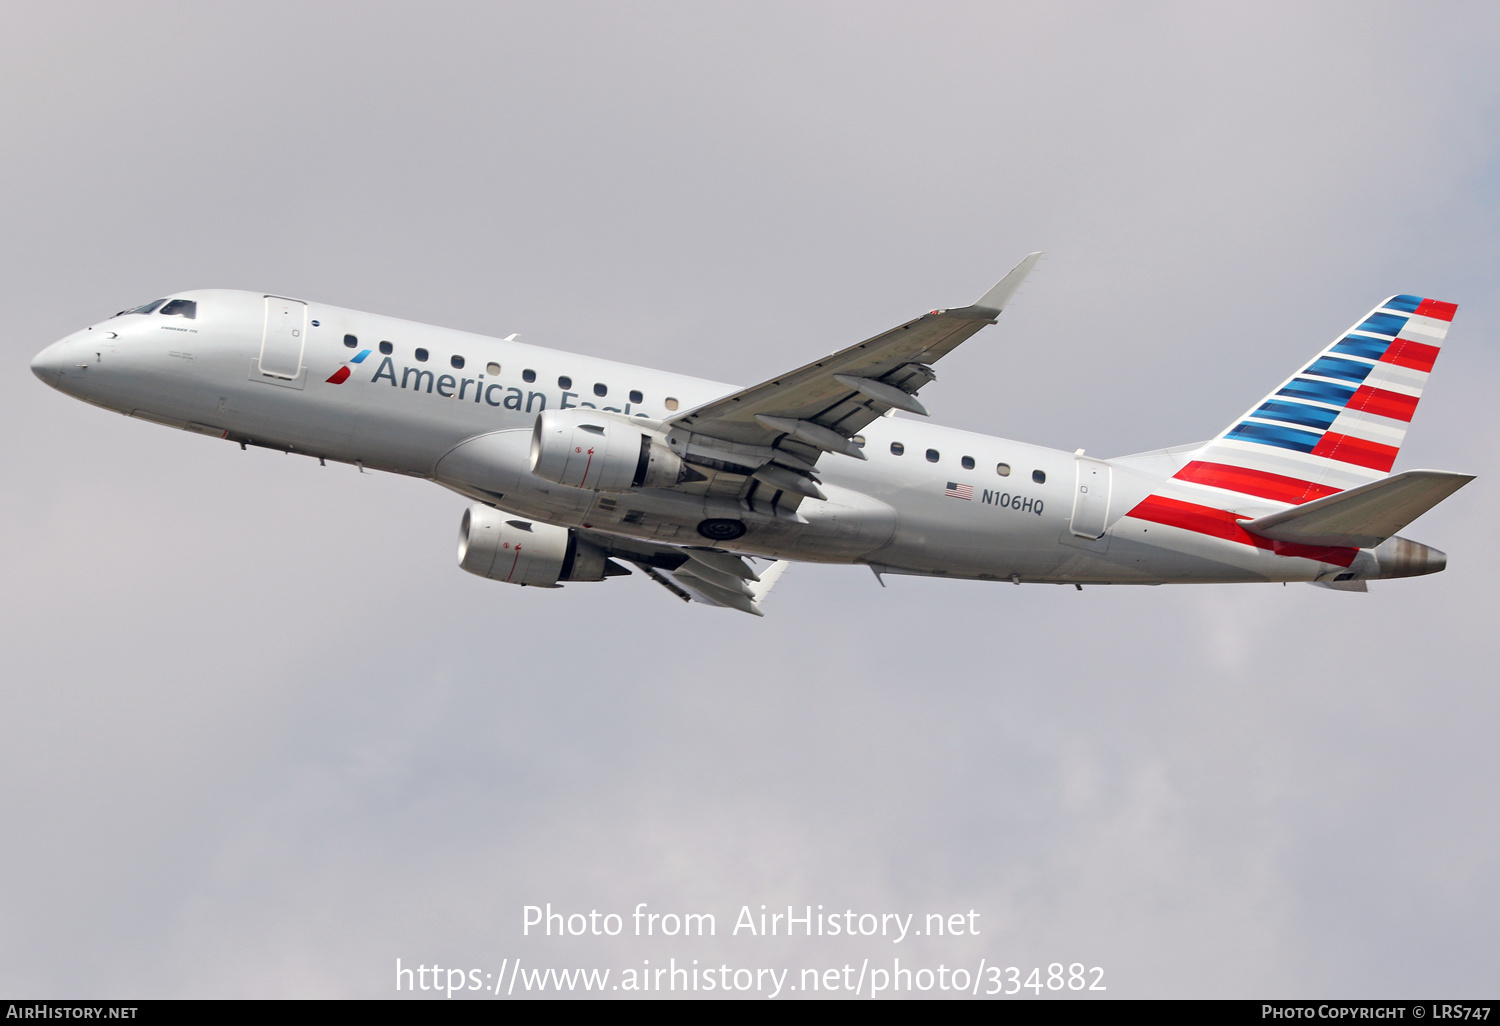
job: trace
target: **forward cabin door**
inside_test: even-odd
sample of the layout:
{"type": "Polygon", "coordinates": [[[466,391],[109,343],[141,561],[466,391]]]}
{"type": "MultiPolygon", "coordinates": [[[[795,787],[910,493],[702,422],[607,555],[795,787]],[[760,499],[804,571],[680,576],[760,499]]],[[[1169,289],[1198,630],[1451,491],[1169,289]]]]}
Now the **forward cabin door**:
{"type": "Polygon", "coordinates": [[[262,375],[294,381],[301,373],[307,325],[307,305],[302,302],[268,295],[265,299],[265,319],[262,348],[259,360],[259,370],[262,375]]]}
{"type": "Polygon", "coordinates": [[[1109,509],[1112,485],[1112,467],[1106,462],[1081,456],[1075,458],[1076,475],[1074,501],[1070,526],[1071,533],[1081,538],[1096,539],[1103,535],[1108,524],[1109,509]]]}

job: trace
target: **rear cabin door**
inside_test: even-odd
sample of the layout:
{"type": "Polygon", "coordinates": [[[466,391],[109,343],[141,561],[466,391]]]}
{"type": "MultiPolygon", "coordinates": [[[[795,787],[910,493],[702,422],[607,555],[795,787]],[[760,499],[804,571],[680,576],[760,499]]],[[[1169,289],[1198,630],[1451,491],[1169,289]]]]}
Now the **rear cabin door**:
{"type": "Polygon", "coordinates": [[[259,361],[259,369],[262,375],[290,380],[296,379],[301,372],[306,332],[307,306],[302,302],[268,295],[265,299],[265,319],[262,348],[259,361]]]}
{"type": "Polygon", "coordinates": [[[1108,521],[1112,482],[1112,467],[1104,461],[1078,456],[1075,460],[1076,473],[1075,492],[1070,528],[1072,534],[1082,538],[1097,539],[1104,534],[1108,521]]]}

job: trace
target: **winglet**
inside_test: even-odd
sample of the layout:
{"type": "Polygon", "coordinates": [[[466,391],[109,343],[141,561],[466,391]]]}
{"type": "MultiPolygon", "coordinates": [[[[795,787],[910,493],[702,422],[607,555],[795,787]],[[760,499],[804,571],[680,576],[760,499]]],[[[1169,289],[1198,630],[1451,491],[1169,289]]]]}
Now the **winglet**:
{"type": "Polygon", "coordinates": [[[760,573],[758,581],[750,586],[755,600],[759,604],[783,574],[790,564],[788,560],[777,560],[768,568],[760,573]]]}
{"type": "Polygon", "coordinates": [[[1034,252],[1028,255],[969,309],[993,311],[993,315],[997,315],[1005,308],[1034,268],[1042,256],[1043,252],[1034,252]]]}

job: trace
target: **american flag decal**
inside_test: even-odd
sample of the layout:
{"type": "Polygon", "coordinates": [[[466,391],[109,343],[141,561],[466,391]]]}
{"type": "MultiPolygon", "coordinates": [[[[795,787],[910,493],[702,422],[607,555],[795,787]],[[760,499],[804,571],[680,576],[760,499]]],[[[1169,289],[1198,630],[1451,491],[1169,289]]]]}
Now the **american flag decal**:
{"type": "Polygon", "coordinates": [[[972,500],[973,486],[969,484],[961,484],[953,482],[948,482],[945,491],[946,496],[967,500],[972,500]]]}

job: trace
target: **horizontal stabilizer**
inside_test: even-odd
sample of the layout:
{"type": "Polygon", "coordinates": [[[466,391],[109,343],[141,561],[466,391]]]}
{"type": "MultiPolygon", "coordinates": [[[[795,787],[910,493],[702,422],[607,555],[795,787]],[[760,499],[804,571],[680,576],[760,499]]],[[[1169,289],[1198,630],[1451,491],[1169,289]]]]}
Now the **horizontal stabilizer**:
{"type": "Polygon", "coordinates": [[[1333,494],[1284,511],[1240,523],[1246,531],[1274,540],[1314,545],[1372,548],[1380,544],[1473,479],[1473,475],[1427,470],[1413,470],[1333,494]]]}
{"type": "Polygon", "coordinates": [[[1365,579],[1339,581],[1335,580],[1329,581],[1316,581],[1310,582],[1315,586],[1331,590],[1355,593],[1367,593],[1369,589],[1365,579]]]}

